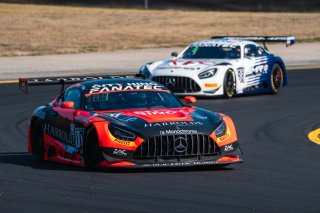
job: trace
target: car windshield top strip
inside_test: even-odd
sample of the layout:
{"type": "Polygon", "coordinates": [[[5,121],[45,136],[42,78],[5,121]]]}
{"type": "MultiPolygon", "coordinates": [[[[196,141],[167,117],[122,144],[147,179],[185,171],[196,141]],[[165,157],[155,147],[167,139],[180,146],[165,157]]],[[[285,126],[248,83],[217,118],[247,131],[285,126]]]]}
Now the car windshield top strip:
{"type": "Polygon", "coordinates": [[[124,92],[139,91],[148,91],[163,92],[170,92],[170,90],[165,90],[161,89],[155,90],[157,89],[134,89],[130,90],[115,90],[111,91],[97,92],[83,94],[87,97],[94,95],[101,94],[109,93],[120,92],[124,92]]]}
{"type": "Polygon", "coordinates": [[[119,92],[93,93],[85,99],[85,109],[89,111],[95,111],[118,110],[141,109],[156,109],[175,108],[179,108],[184,107],[184,104],[174,95],[169,91],[161,90],[130,90],[119,92]]]}

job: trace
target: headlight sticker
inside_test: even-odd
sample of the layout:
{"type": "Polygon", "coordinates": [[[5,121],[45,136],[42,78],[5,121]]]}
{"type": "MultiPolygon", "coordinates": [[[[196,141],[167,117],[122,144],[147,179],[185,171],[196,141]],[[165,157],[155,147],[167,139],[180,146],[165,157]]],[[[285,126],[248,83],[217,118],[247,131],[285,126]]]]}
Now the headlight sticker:
{"type": "Polygon", "coordinates": [[[230,137],[231,133],[229,128],[227,126],[225,133],[225,134],[220,137],[217,137],[217,143],[218,143],[222,142],[226,140],[230,137]]]}

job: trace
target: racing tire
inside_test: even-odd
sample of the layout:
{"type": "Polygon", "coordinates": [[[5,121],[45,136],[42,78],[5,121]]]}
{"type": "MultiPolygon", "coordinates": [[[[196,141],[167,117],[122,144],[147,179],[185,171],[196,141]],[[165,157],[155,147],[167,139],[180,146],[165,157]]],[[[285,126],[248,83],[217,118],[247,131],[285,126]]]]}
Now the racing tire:
{"type": "Polygon", "coordinates": [[[273,67],[270,78],[271,92],[271,94],[278,94],[283,85],[283,83],[284,77],[282,68],[278,65],[280,64],[275,64],[273,67]]]}
{"type": "Polygon", "coordinates": [[[90,128],[87,132],[85,139],[84,148],[84,157],[85,165],[89,168],[93,169],[97,168],[98,164],[103,160],[103,158],[98,141],[98,137],[94,128],[90,128]]]}
{"type": "Polygon", "coordinates": [[[223,83],[223,87],[224,97],[226,98],[230,98],[234,96],[236,88],[236,81],[234,73],[231,69],[228,69],[225,74],[225,75],[223,83]]]}
{"type": "Polygon", "coordinates": [[[43,161],[44,159],[44,137],[43,128],[42,124],[40,120],[36,120],[34,124],[31,127],[31,139],[32,155],[38,160],[43,161]]]}

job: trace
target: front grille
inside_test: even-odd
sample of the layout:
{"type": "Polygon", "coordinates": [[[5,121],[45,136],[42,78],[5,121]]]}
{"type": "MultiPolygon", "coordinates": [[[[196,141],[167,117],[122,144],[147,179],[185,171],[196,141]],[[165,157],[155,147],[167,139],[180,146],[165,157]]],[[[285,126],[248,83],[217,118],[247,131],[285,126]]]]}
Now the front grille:
{"type": "Polygon", "coordinates": [[[201,159],[201,157],[210,156],[215,156],[220,154],[220,150],[211,137],[207,135],[201,134],[188,134],[184,135],[169,135],[157,136],[149,139],[142,143],[136,150],[133,154],[133,160],[148,160],[152,159],[156,161],[160,159],[176,159],[180,160],[181,159],[190,158],[201,159]],[[177,146],[181,143],[179,140],[182,140],[182,144],[185,148],[177,146]]]}
{"type": "Polygon", "coordinates": [[[200,92],[201,90],[200,86],[192,79],[187,77],[171,76],[155,76],[157,77],[153,77],[152,80],[160,83],[164,85],[169,88],[172,92],[181,93],[187,93],[200,92]]]}

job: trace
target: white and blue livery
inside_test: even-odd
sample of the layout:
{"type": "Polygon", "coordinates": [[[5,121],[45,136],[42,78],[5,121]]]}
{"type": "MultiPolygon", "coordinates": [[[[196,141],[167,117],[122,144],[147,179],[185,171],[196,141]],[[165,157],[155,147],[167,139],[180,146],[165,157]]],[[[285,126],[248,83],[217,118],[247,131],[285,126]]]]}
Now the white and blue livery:
{"type": "Polygon", "coordinates": [[[194,42],[183,50],[179,55],[177,52],[172,53],[173,58],[154,62],[143,65],[140,70],[139,74],[148,79],[161,83],[178,95],[209,96],[220,96],[231,97],[235,95],[242,94],[268,92],[277,94],[281,88],[287,84],[286,69],[284,62],[281,58],[270,53],[266,47],[265,42],[285,42],[287,47],[293,44],[295,40],[294,36],[262,37],[246,37],[242,36],[232,37],[223,37],[212,37],[211,39],[194,42]],[[255,42],[262,42],[262,46],[255,42]]]}

